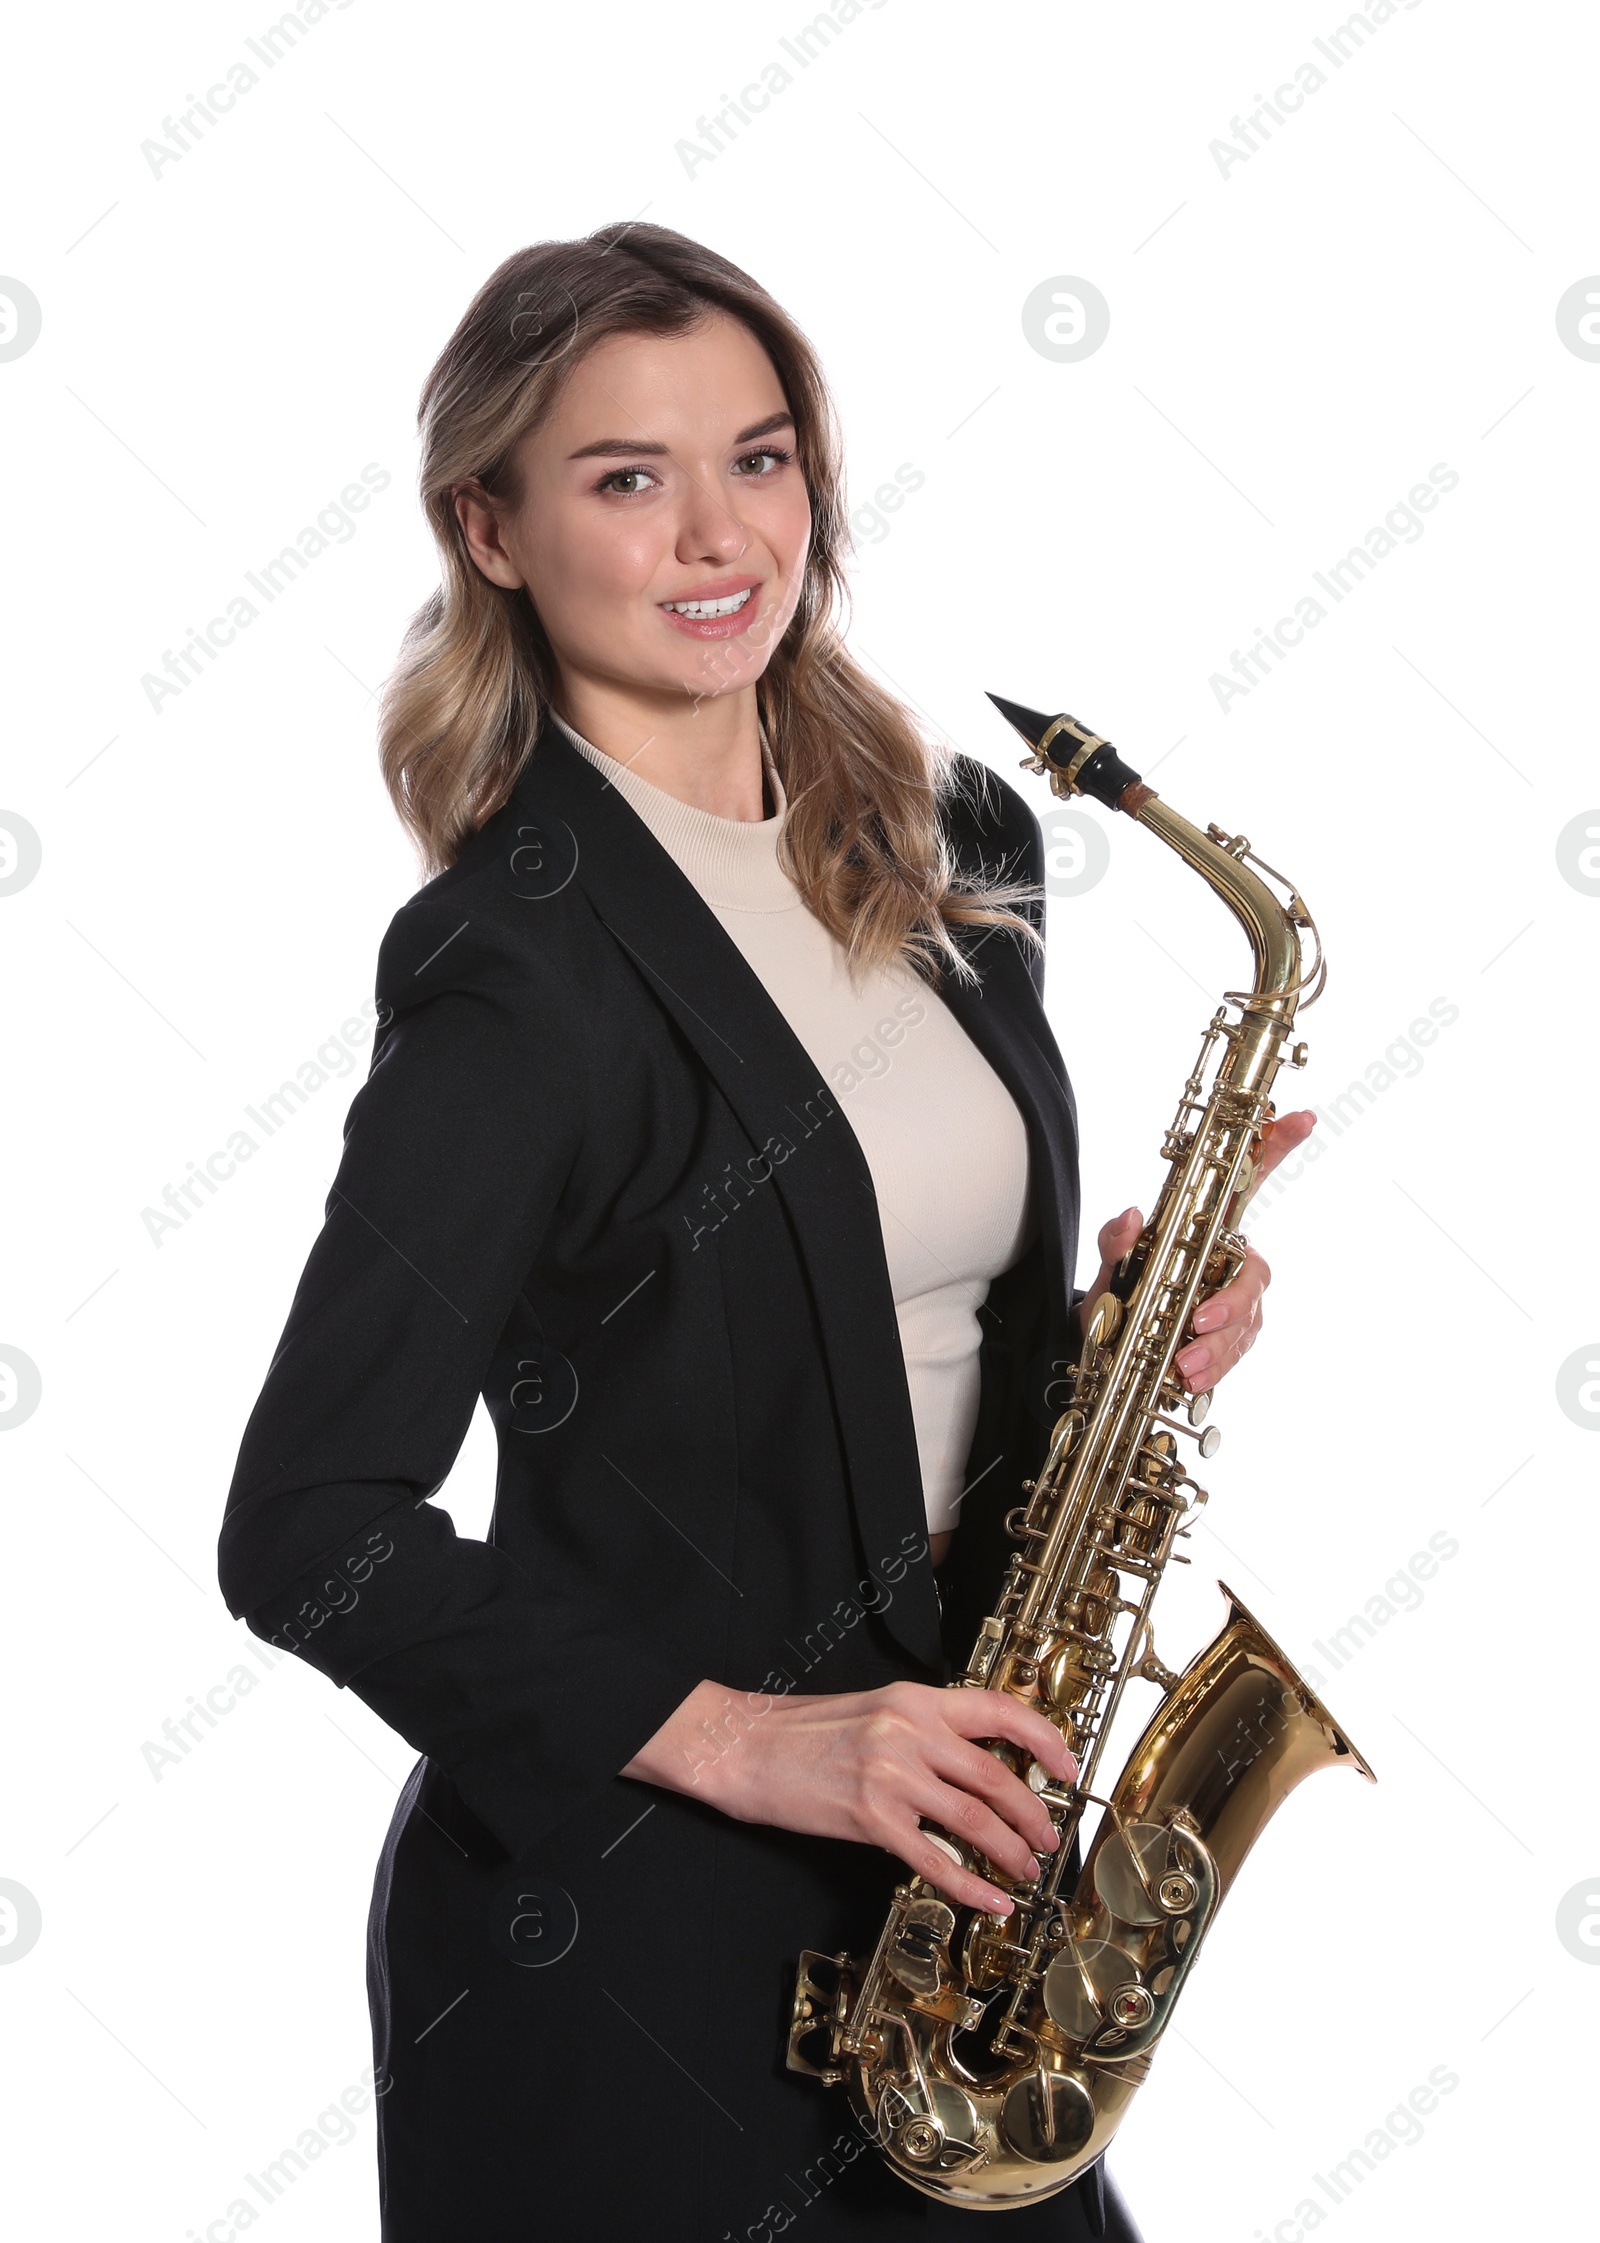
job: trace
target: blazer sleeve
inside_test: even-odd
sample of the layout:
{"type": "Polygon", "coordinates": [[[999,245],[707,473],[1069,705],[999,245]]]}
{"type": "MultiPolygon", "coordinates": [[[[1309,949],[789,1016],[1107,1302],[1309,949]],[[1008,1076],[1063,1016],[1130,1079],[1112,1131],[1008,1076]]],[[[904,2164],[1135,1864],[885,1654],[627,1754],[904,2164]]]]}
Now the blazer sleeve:
{"type": "Polygon", "coordinates": [[[606,1785],[700,1680],[616,1627],[616,1585],[599,1582],[579,1607],[490,1543],[458,1535],[449,1514],[429,1501],[452,1467],[519,1287],[539,1251],[579,1147],[585,1052],[568,996],[534,949],[446,895],[403,907],[382,941],[377,974],[378,1030],[368,1077],[350,1104],[340,1165],[264,1385],[245,1429],[220,1533],[219,1582],[230,1613],[355,1693],[453,1778],[467,1804],[514,1856],[525,1851],[606,1785]]]}

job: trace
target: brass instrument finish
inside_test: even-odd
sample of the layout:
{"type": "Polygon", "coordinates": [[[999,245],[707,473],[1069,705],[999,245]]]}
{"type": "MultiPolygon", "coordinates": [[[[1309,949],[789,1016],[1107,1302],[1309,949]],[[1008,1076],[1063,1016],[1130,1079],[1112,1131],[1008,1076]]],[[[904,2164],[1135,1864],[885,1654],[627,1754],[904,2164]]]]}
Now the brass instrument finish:
{"type": "Polygon", "coordinates": [[[1080,1762],[1078,1783],[1060,1786],[1019,1747],[997,1740],[988,1747],[1044,1799],[1061,1842],[1022,1883],[951,1833],[930,1829],[938,1844],[1014,1898],[1007,1918],[955,1906],[918,1875],[897,1886],[876,1948],[864,1959],[808,1951],[800,1958],[788,2066],[846,2089],[894,2170],[924,2194],[968,2208],[1003,2209],[1048,2198],[1074,2183],[1112,2140],[1240,1863],[1287,1793],[1318,1768],[1347,1764],[1371,1781],[1371,1770],[1300,1675],[1230,1590],[1224,1627],[1179,1675],[1157,1659],[1149,1619],[1155,1592],[1206,1497],[1182,1460],[1180,1437],[1209,1458],[1220,1437],[1172,1364],[1197,1305],[1236,1276],[1247,1248],[1237,1223],[1256,1183],[1256,1158],[1279,1064],[1303,1065],[1305,1045],[1284,1049],[1300,1004],[1312,1002],[1325,981],[1320,941],[1307,971],[1300,936],[1317,932],[1301,898],[1237,836],[1184,821],[1100,738],[1066,714],[1051,718],[992,697],[1060,797],[1084,792],[1144,824],[1199,872],[1244,927],[1255,962],[1252,988],[1224,993],[1160,1149],[1169,1168],[1150,1219],[1103,1294],[1083,1303],[1084,1345],[1042,1469],[1007,1522],[1018,1549],[956,1685],[1005,1690],[1049,1717],[1080,1762]],[[1128,1682],[1138,1678],[1164,1694],[1111,1791],[1096,1789],[1103,1746],[1128,1682]],[[1078,1827],[1091,1804],[1103,1812],[1075,1883],[1063,1890],[1078,1827]]]}

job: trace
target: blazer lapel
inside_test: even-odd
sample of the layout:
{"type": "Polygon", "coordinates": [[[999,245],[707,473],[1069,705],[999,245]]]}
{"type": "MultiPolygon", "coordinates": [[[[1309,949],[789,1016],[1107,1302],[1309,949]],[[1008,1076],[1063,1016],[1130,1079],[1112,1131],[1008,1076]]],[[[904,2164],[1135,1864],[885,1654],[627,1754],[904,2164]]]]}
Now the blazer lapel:
{"type": "MultiPolygon", "coordinates": [[[[620,793],[547,721],[507,804],[508,840],[542,862],[573,863],[575,880],[700,1057],[758,1150],[776,1136],[795,1149],[771,1170],[792,1221],[817,1307],[827,1366],[843,1440],[851,1498],[869,1565],[895,1555],[927,1526],[914,1424],[873,1181],[858,1139],[802,1044],[714,913],[620,793]]],[[[1077,1146],[1071,1095],[1022,1022],[1042,1011],[1015,946],[1001,939],[988,947],[984,991],[944,991],[953,1011],[1015,1097],[1026,1118],[1049,1245],[1053,1315],[1071,1295],[1057,1246],[1075,1240],[1076,1198],[1067,1181],[1077,1146]]],[[[911,1567],[883,1620],[903,1649],[936,1673],[942,1662],[938,1602],[930,1565],[911,1567]]]]}

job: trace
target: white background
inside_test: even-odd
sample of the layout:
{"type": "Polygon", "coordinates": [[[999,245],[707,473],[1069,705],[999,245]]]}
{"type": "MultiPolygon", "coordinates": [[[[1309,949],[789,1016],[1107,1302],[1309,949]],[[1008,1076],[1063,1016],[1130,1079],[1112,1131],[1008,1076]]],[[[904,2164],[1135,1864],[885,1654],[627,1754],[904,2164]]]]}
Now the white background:
{"type": "MultiPolygon", "coordinates": [[[[1380,1062],[1397,1078],[1251,1214],[1274,1271],[1267,1335],[1219,1395],[1210,1529],[1162,1598],[1162,1653],[1180,1664],[1216,1625],[1221,1572],[1309,1669],[1382,1780],[1322,1774],[1292,1798],[1247,1864],[1112,2160],[1150,2243],[1296,2238],[1308,2196],[1341,2236],[1571,2232],[1600,1950],[1557,1938],[1557,1904],[1600,1870],[1589,1752],[1592,1506],[1600,1427],[1557,1406],[1560,1366],[1600,1341],[1595,1269],[1593,1000],[1600,898],[1561,874],[1557,835],[1599,803],[1591,645],[1597,365],[1563,344],[1555,305],[1600,263],[1589,15],[1422,1],[1375,24],[1338,70],[1313,44],[1348,18],[1315,5],[867,6],[803,70],[783,55],[807,8],[430,9],[360,0],[325,16],[190,152],[153,174],[144,144],[276,19],[227,6],[31,11],[10,36],[1,267],[41,303],[39,341],[1,367],[11,722],[0,808],[41,836],[38,877],[0,900],[12,1083],[0,1340],[38,1366],[43,1398],[3,1443],[7,1777],[0,1875],[38,1901],[42,1934],[0,1974],[5,2209],[17,2234],[196,2237],[370,2065],[362,1943],[374,1859],[413,1752],[353,1697],[287,1660],[157,1780],[142,1747],[249,1655],[214,1586],[214,1542],[236,1448],[317,1226],[365,1051],[159,1246],[143,1217],[369,997],[378,939],[416,874],[376,770],[372,696],[436,571],[412,490],[418,385],[475,288],[516,246],[643,214],[701,238],[757,275],[813,335],[838,392],[857,508],[906,461],[926,480],[891,519],[862,512],[853,647],[949,740],[1018,776],[984,688],[1094,723],[1191,819],[1239,828],[1301,887],[1326,937],[1331,977],[1279,1106],[1328,1103],[1380,1062]],[[391,486],[188,690],[153,710],[140,682],[372,461],[391,486]],[[1440,462],[1459,483],[1267,678],[1223,709],[1211,681],[1440,462]],[[1022,303],[1061,275],[1093,281],[1112,313],[1105,345],[1073,364],[1030,348],[1022,303]],[[1315,2183],[1440,2066],[1460,2083],[1336,2208],[1315,2183]],[[1323,1645],[1438,1533],[1459,1548],[1336,1672],[1323,1645]],[[794,81],[692,177],[676,144],[774,59],[794,81]],[[1211,145],[1308,60],[1328,81],[1225,172],[1211,145]],[[1393,1049],[1436,998],[1459,1014],[1428,1048],[1393,1049]]],[[[1221,905],[1148,835],[1110,818],[1107,877],[1051,905],[1050,1004],[1084,1123],[1085,1284],[1099,1222],[1156,1189],[1160,1137],[1215,999],[1245,968],[1221,905]]],[[[262,2221],[305,2239],[377,2236],[370,2107],[262,2221]]],[[[450,1487],[459,1518],[482,1526],[491,1458],[480,1417],[450,1487]]]]}

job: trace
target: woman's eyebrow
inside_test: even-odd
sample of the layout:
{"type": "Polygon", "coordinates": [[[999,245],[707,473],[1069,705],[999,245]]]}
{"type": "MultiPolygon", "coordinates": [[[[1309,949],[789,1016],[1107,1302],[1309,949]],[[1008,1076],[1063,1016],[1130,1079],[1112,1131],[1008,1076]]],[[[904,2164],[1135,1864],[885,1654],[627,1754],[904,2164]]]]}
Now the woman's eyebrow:
{"type": "Polygon", "coordinates": [[[737,444],[745,444],[784,427],[794,428],[793,416],[786,410],[780,410],[758,423],[742,431],[733,441],[737,444]]]}
{"type": "MultiPolygon", "coordinates": [[[[597,456],[665,456],[671,448],[657,441],[616,438],[598,439],[566,456],[571,460],[597,456]]],[[[780,428],[794,426],[792,415],[786,411],[780,411],[740,432],[733,440],[735,445],[742,445],[774,432],[780,428]]]]}

